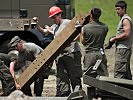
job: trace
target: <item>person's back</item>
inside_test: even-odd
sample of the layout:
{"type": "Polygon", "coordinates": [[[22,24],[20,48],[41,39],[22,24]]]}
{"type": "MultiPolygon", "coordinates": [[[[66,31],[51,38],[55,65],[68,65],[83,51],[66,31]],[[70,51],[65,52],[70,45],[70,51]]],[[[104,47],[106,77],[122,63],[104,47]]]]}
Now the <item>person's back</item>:
{"type": "Polygon", "coordinates": [[[84,26],[84,30],[85,42],[85,47],[86,51],[95,50],[100,50],[100,48],[103,48],[104,41],[108,31],[108,27],[103,23],[98,21],[99,22],[93,21],[88,24],[84,26]]]}
{"type": "Polygon", "coordinates": [[[19,53],[19,57],[21,61],[19,62],[23,61],[27,61],[25,60],[29,61],[33,61],[36,57],[36,56],[42,52],[44,50],[42,48],[37,45],[33,43],[27,42],[29,43],[23,43],[24,46],[24,50],[20,52],[19,53]]]}
{"type": "Polygon", "coordinates": [[[108,31],[108,27],[103,23],[99,21],[99,19],[101,15],[101,10],[98,8],[93,8],[92,10],[91,8],[90,17],[90,21],[87,25],[86,24],[83,28],[81,35],[81,41],[85,47],[85,51],[86,53],[84,57],[84,71],[85,71],[96,64],[97,60],[101,59],[102,61],[100,65],[97,70],[97,74],[100,75],[104,76],[108,76],[107,63],[106,55],[105,54],[103,49],[104,41],[108,31]]]}

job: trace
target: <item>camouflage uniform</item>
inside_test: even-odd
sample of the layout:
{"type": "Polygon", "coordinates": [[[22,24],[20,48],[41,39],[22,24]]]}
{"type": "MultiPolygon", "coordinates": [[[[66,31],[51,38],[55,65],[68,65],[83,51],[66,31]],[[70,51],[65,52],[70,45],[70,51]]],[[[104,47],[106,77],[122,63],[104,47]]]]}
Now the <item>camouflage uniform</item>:
{"type": "Polygon", "coordinates": [[[0,78],[2,83],[3,93],[4,91],[3,95],[6,96],[10,94],[10,93],[16,89],[14,80],[12,76],[8,67],[6,66],[9,66],[11,61],[10,58],[11,60],[11,56],[10,56],[7,54],[0,53],[0,78]]]}
{"type": "Polygon", "coordinates": [[[94,66],[96,62],[98,59],[102,59],[102,61],[100,65],[97,70],[97,73],[100,75],[104,76],[108,76],[107,63],[106,55],[104,53],[103,49],[104,41],[108,31],[108,27],[103,23],[98,21],[98,22],[93,21],[89,23],[83,27],[83,34],[85,38],[85,49],[86,53],[84,59],[84,70],[86,70],[92,66],[94,66]]]}

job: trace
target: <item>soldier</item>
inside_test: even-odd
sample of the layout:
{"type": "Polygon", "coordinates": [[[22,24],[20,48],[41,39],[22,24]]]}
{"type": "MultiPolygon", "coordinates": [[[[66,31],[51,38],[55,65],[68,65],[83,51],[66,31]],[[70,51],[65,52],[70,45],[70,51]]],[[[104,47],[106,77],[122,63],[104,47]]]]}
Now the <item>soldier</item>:
{"type": "Polygon", "coordinates": [[[102,61],[100,65],[97,70],[97,74],[100,75],[104,76],[108,76],[107,63],[106,55],[104,53],[103,49],[104,41],[108,31],[108,27],[103,23],[99,21],[99,19],[101,15],[101,10],[98,8],[93,8],[92,10],[91,8],[90,15],[90,22],[83,27],[82,31],[80,36],[82,44],[85,46],[85,51],[86,53],[84,57],[84,69],[85,71],[92,66],[94,66],[96,62],[98,59],[102,59],[102,61]]]}
{"type": "MultiPolygon", "coordinates": [[[[71,92],[71,90],[70,85],[71,85],[73,90],[74,90],[76,85],[79,85],[81,89],[82,86],[81,83],[82,72],[81,63],[81,55],[80,48],[78,44],[76,38],[69,46],[65,48],[63,52],[58,56],[56,60],[57,72],[57,82],[56,90],[57,88],[56,95],[57,96],[68,96],[71,92]]],[[[54,34],[55,37],[59,35],[62,30],[67,26],[70,21],[70,20],[62,18],[62,13],[63,11],[58,7],[54,6],[50,8],[49,13],[49,18],[50,18],[54,21],[55,25],[54,23],[51,27],[46,26],[45,29],[44,29],[37,24],[37,28],[41,33],[48,34],[54,34]]],[[[37,22],[38,22],[38,19],[34,17],[33,19],[37,22]]]]}
{"type": "Polygon", "coordinates": [[[132,46],[133,34],[133,24],[132,20],[128,15],[126,12],[127,6],[126,2],[124,1],[118,1],[115,5],[116,11],[118,15],[119,17],[120,15],[120,20],[118,26],[116,36],[110,39],[111,42],[115,42],[116,46],[115,57],[115,63],[114,76],[115,78],[119,78],[130,79],[131,81],[132,77],[130,67],[130,60],[132,52],[131,50],[132,46]]]}
{"type": "MultiPolygon", "coordinates": [[[[18,36],[15,36],[10,42],[10,46],[14,48],[19,51],[18,58],[18,59],[17,63],[21,65],[21,63],[26,63],[26,61],[33,61],[36,57],[36,56],[42,52],[43,50],[42,48],[33,43],[26,43],[21,40],[18,36]]],[[[45,79],[49,77],[47,76],[50,74],[48,74],[50,70],[50,68],[48,67],[45,72],[40,75],[36,80],[34,86],[34,94],[37,96],[41,96],[42,94],[43,89],[44,77],[45,79]]],[[[29,85],[26,89],[27,90],[21,90],[27,95],[32,96],[31,90],[29,85]]],[[[10,68],[12,74],[14,74],[14,70],[16,67],[17,66],[16,63],[12,62],[10,68]]]]}
{"type": "Polygon", "coordinates": [[[11,55],[6,54],[2,53],[0,53],[0,79],[2,83],[3,93],[2,95],[5,96],[9,95],[12,91],[13,91],[18,87],[15,87],[15,84],[14,79],[11,74],[9,68],[8,68],[10,65],[11,60],[15,59],[16,58],[11,55]]]}

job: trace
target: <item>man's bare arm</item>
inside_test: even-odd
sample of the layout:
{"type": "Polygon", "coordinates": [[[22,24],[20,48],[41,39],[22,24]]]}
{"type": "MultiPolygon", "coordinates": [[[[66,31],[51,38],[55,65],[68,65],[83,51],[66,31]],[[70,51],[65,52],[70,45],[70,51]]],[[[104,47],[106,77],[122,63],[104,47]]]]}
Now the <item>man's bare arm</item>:
{"type": "Polygon", "coordinates": [[[83,31],[83,27],[82,30],[80,34],[80,40],[83,45],[85,45],[85,40],[83,31]]]}
{"type": "Polygon", "coordinates": [[[128,19],[124,19],[123,22],[123,26],[124,30],[123,34],[117,36],[111,39],[110,40],[110,41],[115,42],[118,40],[123,40],[129,37],[130,35],[131,28],[130,21],[128,19]]]}
{"type": "Polygon", "coordinates": [[[10,65],[10,72],[14,79],[15,84],[16,88],[16,89],[20,89],[20,85],[18,83],[17,85],[15,74],[14,69],[16,62],[16,60],[15,60],[11,62],[10,65]]]}
{"type": "Polygon", "coordinates": [[[39,20],[37,17],[33,17],[33,19],[36,23],[37,25],[36,26],[40,33],[41,32],[43,34],[53,34],[53,32],[50,28],[50,27],[46,25],[45,28],[43,28],[38,24],[39,20]]]}

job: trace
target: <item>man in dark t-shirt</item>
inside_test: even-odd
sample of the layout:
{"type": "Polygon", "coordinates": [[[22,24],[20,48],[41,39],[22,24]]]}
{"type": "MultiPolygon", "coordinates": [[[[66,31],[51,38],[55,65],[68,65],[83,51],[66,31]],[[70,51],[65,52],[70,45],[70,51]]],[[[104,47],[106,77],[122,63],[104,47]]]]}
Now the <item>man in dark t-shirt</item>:
{"type": "Polygon", "coordinates": [[[104,41],[108,31],[108,27],[103,23],[99,21],[99,17],[101,16],[101,10],[98,8],[93,8],[90,12],[90,22],[88,24],[83,27],[81,35],[81,41],[85,47],[85,51],[86,53],[84,59],[84,70],[86,70],[92,66],[94,66],[97,60],[100,59],[103,61],[101,63],[97,70],[97,73],[100,75],[104,76],[108,76],[107,64],[107,60],[103,50],[104,41]]]}

